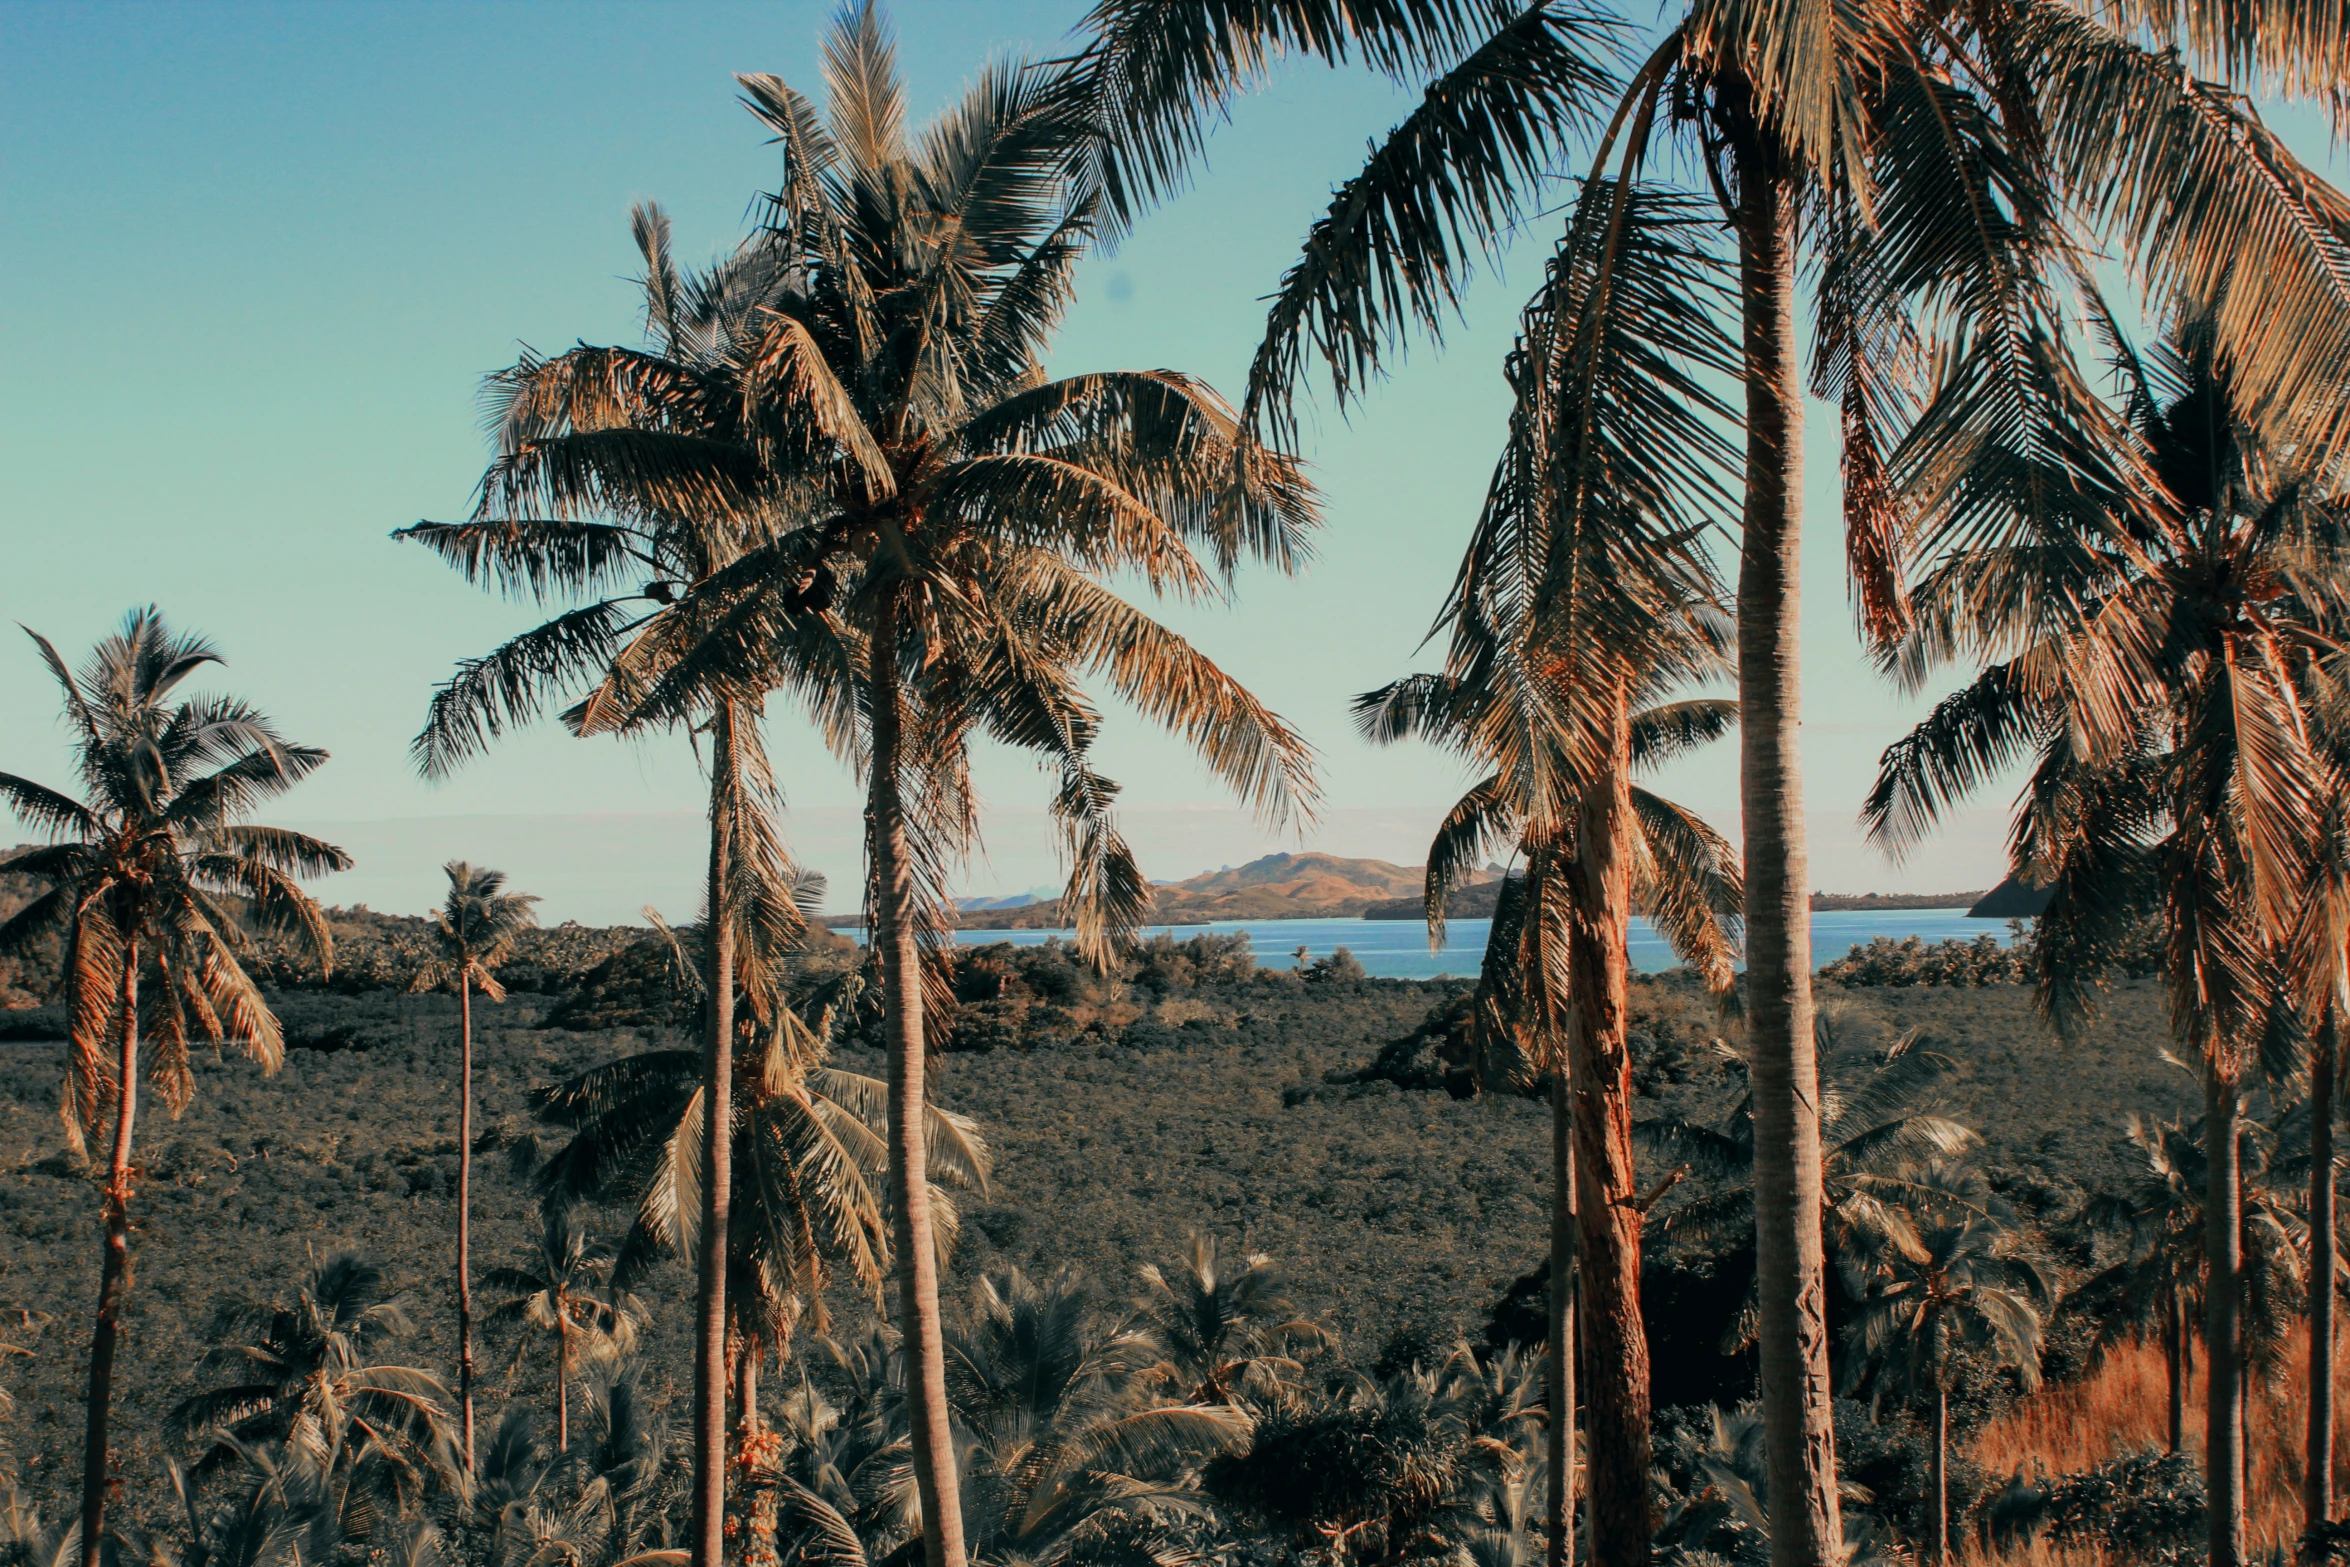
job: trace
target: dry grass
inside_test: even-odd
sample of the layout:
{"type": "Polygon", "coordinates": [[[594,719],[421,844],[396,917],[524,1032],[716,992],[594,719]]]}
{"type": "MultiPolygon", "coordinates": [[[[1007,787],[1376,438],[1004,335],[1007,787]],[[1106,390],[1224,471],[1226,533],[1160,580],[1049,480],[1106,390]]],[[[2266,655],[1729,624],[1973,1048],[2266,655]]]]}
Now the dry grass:
{"type": "MultiPolygon", "coordinates": [[[[2091,1377],[2026,1400],[1979,1432],[1972,1450],[1977,1463],[1997,1475],[2042,1465],[2052,1476],[2077,1472],[2150,1447],[2160,1449],[2167,1440],[2167,1384],[2164,1358],[2158,1343],[2142,1342],[2114,1350],[2091,1377]]],[[[2273,1383],[2254,1378],[2247,1414],[2247,1498],[2249,1531],[2255,1552],[2296,1540],[2302,1529],[2301,1491],[2307,1412],[2307,1334],[2297,1331],[2285,1346],[2280,1374],[2273,1383]]],[[[2349,1357],[2336,1358],[2336,1495],[2350,1494],[2350,1454],[2340,1433],[2342,1412],[2350,1397],[2349,1357]]],[[[2094,1567],[2105,1559],[2095,1548],[2055,1549],[2039,1547],[1997,1560],[2049,1567],[2094,1567]]],[[[2202,1450],[2202,1378],[2196,1377],[2188,1386],[2185,1447],[2199,1458],[2202,1450]]]]}

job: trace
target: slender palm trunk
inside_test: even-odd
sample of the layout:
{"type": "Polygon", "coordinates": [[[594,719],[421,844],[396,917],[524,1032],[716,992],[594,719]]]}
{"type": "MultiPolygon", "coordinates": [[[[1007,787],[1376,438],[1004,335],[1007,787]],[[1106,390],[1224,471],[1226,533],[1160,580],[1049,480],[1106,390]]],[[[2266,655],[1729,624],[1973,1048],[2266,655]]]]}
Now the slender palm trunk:
{"type": "Polygon", "coordinates": [[[1812,1000],[1806,831],[1800,753],[1801,391],[1795,329],[1795,195],[1773,150],[1751,127],[1738,139],[1737,186],[1747,425],[1747,463],[1738,598],[1741,800],[1744,835],[1747,1030],[1752,1052],[1761,1398],[1767,1441],[1773,1567],[1827,1567],[1843,1556],[1834,1449],[1821,1220],[1822,1178],[1812,1000]]]}
{"type": "Polygon", "coordinates": [[[2205,1200],[2207,1263],[2206,1312],[2206,1481],[2208,1500],[2208,1561],[2211,1567],[2243,1567],[2246,1545],[2242,1484],[2243,1422],[2240,1305],[2241,1242],[2238,1215],[2241,1181],[2236,1084],[2214,1061],[2204,1064],[2208,1179],[2205,1200]]]}
{"type": "Polygon", "coordinates": [[[98,1309],[93,1333],[87,1395],[80,1551],[81,1567],[98,1567],[104,1535],[104,1510],[109,1479],[108,1444],[112,1378],[123,1305],[132,1284],[127,1219],[137,1098],[138,1034],[137,1020],[139,943],[134,935],[124,943],[121,978],[116,1000],[119,1010],[118,1103],[107,1185],[103,1198],[105,1235],[98,1309]]]}
{"type": "Polygon", "coordinates": [[[1949,1554],[1947,1466],[1948,1428],[1947,1392],[1938,1380],[1935,1390],[1935,1427],[1931,1463],[1931,1505],[1930,1532],[1933,1544],[1933,1561],[1946,1561],[1949,1554]]]}
{"type": "Polygon", "coordinates": [[[746,1454],[751,1451],[751,1443],[760,1433],[762,1424],[757,1405],[760,1364],[760,1355],[747,1346],[739,1361],[736,1399],[738,1448],[746,1454]]]}
{"type": "Polygon", "coordinates": [[[2341,1027],[2339,1008],[2329,1005],[2317,1035],[2311,1061],[2311,1099],[2309,1227],[2310,1236],[2308,1406],[2304,1486],[2305,1532],[2313,1532],[2331,1520],[2333,1497],[2334,1416],[2332,1395],[2335,1355],[2335,1185],[2332,1166],[2333,1106],[2341,1027]]]}
{"type": "Polygon", "coordinates": [[[2167,1452],[2174,1456],[2182,1450],[2184,1435],[2186,1380],[2185,1353],[2186,1330],[2183,1307],[2174,1290],[2166,1294],[2164,1307],[2163,1340],[2166,1360],[2168,1401],[2167,1452]]]}
{"type": "Polygon", "coordinates": [[[1650,1555],[1650,1369],[1639,1295],[1643,1235],[1633,1158],[1628,1010],[1628,940],[1634,822],[1630,786],[1629,700],[1618,689],[1609,771],[1585,790],[1578,813],[1569,960],[1568,1076],[1572,1101],[1583,1343],[1592,1409],[1606,1413],[1589,1431],[1586,1510],[1593,1567],[1645,1567],[1650,1555]]]}
{"type": "Polygon", "coordinates": [[[726,1283],[731,1186],[731,1089],[735,928],[730,907],[733,811],[735,790],[734,727],[739,717],[732,702],[720,702],[712,715],[711,845],[708,878],[708,1016],[702,1068],[703,1127],[701,1247],[698,1257],[692,1463],[691,1567],[722,1567],[725,1521],[725,1408],[729,1381],[726,1348],[726,1283]]]}
{"type": "Polygon", "coordinates": [[[568,1390],[573,1371],[573,1364],[568,1323],[560,1299],[557,1307],[558,1357],[558,1452],[568,1452],[569,1401],[568,1390]]]}
{"type": "Polygon", "coordinates": [[[871,645],[871,776],[867,826],[872,888],[871,937],[880,956],[888,1054],[888,1132],[899,1325],[907,1359],[907,1400],[913,1464],[921,1506],[926,1567],[966,1567],[964,1533],[945,1379],[937,1262],[929,1204],[925,1103],[925,1023],[922,966],[914,921],[912,869],[899,781],[902,748],[896,606],[887,588],[875,613],[871,645]]]}
{"type": "Polygon", "coordinates": [[[475,1473],[475,1411],[473,1389],[475,1371],[472,1328],[473,1313],[469,1261],[470,1223],[470,1179],[472,1164],[472,1045],[470,1015],[470,973],[460,970],[461,1030],[458,1211],[457,1220],[457,1315],[460,1340],[459,1374],[464,1458],[467,1475],[475,1473]]]}
{"type": "Polygon", "coordinates": [[[1548,1339],[1546,1398],[1551,1414],[1551,1441],[1546,1455],[1549,1511],[1547,1522],[1548,1567],[1567,1567],[1572,1559],[1576,1472],[1575,1215],[1575,1164],[1570,1093],[1563,1065],[1550,1080],[1552,1185],[1548,1291],[1546,1300],[1548,1339]]]}

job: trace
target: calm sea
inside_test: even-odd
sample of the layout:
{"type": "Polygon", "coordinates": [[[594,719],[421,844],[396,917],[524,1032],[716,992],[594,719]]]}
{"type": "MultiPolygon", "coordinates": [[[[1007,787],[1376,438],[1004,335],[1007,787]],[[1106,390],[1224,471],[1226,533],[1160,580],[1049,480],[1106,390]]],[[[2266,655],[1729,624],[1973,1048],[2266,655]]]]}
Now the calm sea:
{"type": "MultiPolygon", "coordinates": [[[[1151,935],[1163,930],[1179,939],[1207,932],[1247,933],[1262,966],[1287,968],[1301,949],[1307,958],[1326,956],[1341,945],[1349,949],[1373,977],[1430,978],[1446,974],[1473,976],[1479,965],[1491,922],[1484,920],[1451,921],[1445,948],[1431,953],[1424,924],[1418,921],[1376,921],[1357,919],[1234,921],[1152,927],[1151,935]]],[[[1820,912],[1811,916],[1814,963],[1824,964],[1844,956],[1849,948],[1879,936],[1901,939],[1915,935],[1928,943],[1990,935],[2005,944],[2009,934],[2005,920],[1968,920],[1961,909],[1820,912]]],[[[1670,949],[1643,918],[1633,919],[1630,944],[1633,967],[1652,972],[1676,966],[1670,949]]],[[[1066,940],[1070,932],[1041,930],[957,931],[958,941],[969,946],[1006,942],[1035,946],[1057,936],[1066,940]]],[[[842,932],[862,941],[862,931],[842,932]]]]}

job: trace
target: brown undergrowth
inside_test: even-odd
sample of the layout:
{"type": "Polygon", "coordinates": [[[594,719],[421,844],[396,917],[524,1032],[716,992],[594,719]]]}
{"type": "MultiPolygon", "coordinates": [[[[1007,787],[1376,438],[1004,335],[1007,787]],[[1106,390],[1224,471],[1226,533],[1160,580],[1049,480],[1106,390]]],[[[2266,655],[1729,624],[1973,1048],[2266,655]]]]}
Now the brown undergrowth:
{"type": "MultiPolygon", "coordinates": [[[[2089,1377],[2027,1398],[1985,1426],[1972,1444],[1975,1460],[1993,1474],[2073,1474],[2149,1448],[2159,1451],[2167,1445],[2167,1383],[2164,1356],[2158,1343],[2142,1340],[2115,1348],[2089,1377]]],[[[2303,1529],[2301,1492],[2307,1416],[2307,1336],[2299,1329],[2286,1340],[2275,1377],[2253,1376],[2247,1410],[2246,1506],[2253,1554],[2264,1557],[2274,1544],[2292,1545],[2303,1529]]],[[[2093,1545],[2055,1546],[2039,1542],[2026,1549],[1986,1555],[1973,1544],[1962,1559],[2039,1567],[2103,1567],[2117,1560],[2093,1545]]],[[[2335,1404],[2337,1415],[2335,1495],[2350,1495],[2350,1455],[2342,1431],[2342,1412],[2350,1397],[2350,1357],[2337,1357],[2335,1404]]],[[[2187,1388],[2184,1449],[2201,1460],[2203,1378],[2195,1376],[2187,1388]]]]}

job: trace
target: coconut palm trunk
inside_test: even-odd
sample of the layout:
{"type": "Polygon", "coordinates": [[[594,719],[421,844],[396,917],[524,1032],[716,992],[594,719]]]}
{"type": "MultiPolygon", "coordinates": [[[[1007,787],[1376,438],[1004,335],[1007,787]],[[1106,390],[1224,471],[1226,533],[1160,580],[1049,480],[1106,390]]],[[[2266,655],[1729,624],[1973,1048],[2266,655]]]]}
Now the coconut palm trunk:
{"type": "Polygon", "coordinates": [[[1547,1567],[1568,1567],[1572,1560],[1576,1473],[1575,1456],[1576,1355],[1575,1332],[1575,1160],[1570,1093],[1564,1070],[1550,1074],[1552,1189],[1549,1261],[1547,1399],[1551,1413],[1551,1439],[1546,1456],[1548,1489],[1547,1567]]]}
{"type": "Polygon", "coordinates": [[[734,702],[720,701],[712,712],[711,842],[707,892],[708,1006],[702,1068],[702,1209],[697,1270],[691,1542],[692,1567],[721,1567],[725,1518],[725,1422],[728,1385],[726,1239],[730,1225],[733,1009],[736,934],[730,906],[733,800],[735,790],[734,729],[740,717],[734,702]]]}
{"type": "Polygon", "coordinates": [[[889,1193],[892,1207],[900,1332],[905,1346],[911,1451],[922,1513],[925,1567],[964,1567],[966,1554],[944,1368],[943,1329],[930,1209],[925,1116],[925,1026],[922,965],[914,917],[913,871],[899,777],[903,765],[895,588],[882,588],[870,639],[872,747],[867,831],[871,873],[871,937],[880,955],[888,1057],[889,1193]]]}
{"type": "Polygon", "coordinates": [[[123,1305],[132,1283],[127,1215],[137,1100],[139,943],[135,935],[124,940],[116,1004],[119,1010],[116,1119],[104,1205],[105,1236],[98,1308],[93,1334],[87,1394],[80,1556],[82,1567],[98,1567],[104,1536],[104,1511],[109,1478],[108,1447],[112,1379],[123,1305]]]}
{"type": "Polygon", "coordinates": [[[568,1320],[559,1305],[557,1326],[558,1342],[558,1453],[567,1453],[569,1422],[569,1385],[573,1372],[573,1360],[568,1320]]]}
{"type": "Polygon", "coordinates": [[[1822,1179],[1812,1007],[1806,831],[1800,751],[1801,389],[1796,330],[1796,189],[1766,137],[1750,124],[1736,146],[1737,213],[1748,445],[1737,611],[1746,951],[1746,1013],[1754,1104],[1761,1401],[1767,1437],[1773,1567],[1827,1567],[1843,1554],[1835,1466],[1821,1224],[1822,1179]]]}
{"type": "Polygon", "coordinates": [[[2183,1306],[2174,1289],[2165,1295],[2163,1337],[2166,1363],[2168,1403],[2167,1452],[2174,1456],[2182,1450],[2185,1424],[2187,1331],[2183,1306]]]}
{"type": "Polygon", "coordinates": [[[738,1451],[744,1454],[746,1463],[752,1450],[752,1442],[761,1432],[761,1421],[758,1408],[759,1356],[746,1348],[741,1357],[737,1372],[736,1399],[738,1451]]]}
{"type": "Polygon", "coordinates": [[[1581,794],[1576,829],[1575,899],[1569,942],[1568,1078],[1571,1095],[1583,1350],[1592,1407],[1606,1416],[1591,1423],[1585,1500],[1593,1567],[1642,1567],[1650,1555],[1650,1383],[1648,1354],[1640,1306],[1641,1222],[1633,1159],[1628,1021],[1628,944],[1635,823],[1630,788],[1630,714],[1620,685],[1614,706],[1609,772],[1581,794]]]}
{"type": "Polygon", "coordinates": [[[474,1404],[473,1307],[470,1276],[470,1192],[473,1142],[472,1127],[472,1080],[473,1046],[470,1015],[471,975],[461,973],[459,984],[461,1028],[460,1067],[459,1161],[457,1233],[457,1282],[456,1301],[460,1343],[459,1374],[464,1458],[467,1475],[475,1473],[475,1411],[474,1404]]]}
{"type": "Polygon", "coordinates": [[[1931,1461],[1931,1506],[1930,1529],[1934,1562],[1945,1562],[1949,1555],[1947,1465],[1948,1439],[1948,1406],[1947,1389],[1939,1375],[1934,1390],[1934,1437],[1931,1461]]]}
{"type": "Polygon", "coordinates": [[[2331,1521],[2333,1506],[2333,1383],[2335,1356],[2335,1185],[2332,1166],[2333,1108],[2340,1042],[2339,1006],[2329,1005],[2314,1043],[2311,1065],[2309,1234],[2310,1244],[2308,1324],[2310,1337],[2307,1388],[2308,1407],[2304,1482],[2305,1534],[2331,1521]]]}
{"type": "Polygon", "coordinates": [[[2241,1319],[2241,1235],[2237,1220],[2241,1183],[2236,1084],[2218,1062],[2207,1059],[2204,1068],[2208,1152],[2205,1202],[2207,1261],[2206,1312],[2206,1458],[2208,1506],[2208,1561],[2211,1567],[2243,1567],[2246,1541],[2242,1486],[2243,1429],[2241,1319]]]}

